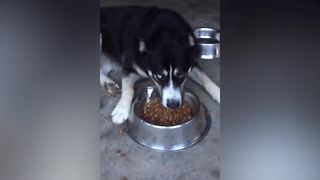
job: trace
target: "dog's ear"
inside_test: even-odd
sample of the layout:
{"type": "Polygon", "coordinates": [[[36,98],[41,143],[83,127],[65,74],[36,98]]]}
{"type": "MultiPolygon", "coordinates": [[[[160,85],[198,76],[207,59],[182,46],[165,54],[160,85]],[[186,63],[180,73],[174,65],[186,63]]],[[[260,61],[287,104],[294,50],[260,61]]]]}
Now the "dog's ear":
{"type": "Polygon", "coordinates": [[[189,34],[188,37],[188,41],[190,46],[194,46],[195,44],[194,37],[193,36],[189,34]]]}
{"type": "Polygon", "coordinates": [[[139,42],[139,50],[141,53],[146,51],[146,45],[144,40],[140,39],[139,42]]]}

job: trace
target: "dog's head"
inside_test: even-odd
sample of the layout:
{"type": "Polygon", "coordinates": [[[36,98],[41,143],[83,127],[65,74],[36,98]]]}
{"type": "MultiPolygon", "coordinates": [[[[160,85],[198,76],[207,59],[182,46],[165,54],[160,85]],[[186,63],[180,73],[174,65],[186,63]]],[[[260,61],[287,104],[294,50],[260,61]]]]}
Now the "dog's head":
{"type": "Polygon", "coordinates": [[[161,100],[163,105],[170,108],[175,108],[179,107],[182,103],[184,84],[189,72],[190,72],[195,64],[198,53],[198,48],[195,43],[194,37],[192,33],[165,31],[161,31],[151,37],[153,38],[145,39],[141,39],[139,42],[139,46],[140,60],[143,64],[144,70],[149,77],[153,80],[156,85],[161,96],[161,100]]]}

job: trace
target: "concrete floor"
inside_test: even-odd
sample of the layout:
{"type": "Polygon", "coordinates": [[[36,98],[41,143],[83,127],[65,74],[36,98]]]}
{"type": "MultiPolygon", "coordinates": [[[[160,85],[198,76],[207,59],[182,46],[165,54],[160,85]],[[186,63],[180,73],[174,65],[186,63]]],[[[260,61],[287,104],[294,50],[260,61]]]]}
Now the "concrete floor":
{"type": "MultiPolygon", "coordinates": [[[[123,126],[114,125],[111,121],[110,114],[115,106],[121,95],[113,96],[106,96],[102,89],[101,91],[101,180],[116,180],[120,179],[137,180],[215,180],[220,179],[219,141],[220,137],[220,106],[211,100],[203,89],[191,80],[187,80],[186,87],[192,90],[198,95],[201,102],[209,109],[212,120],[211,128],[206,138],[199,143],[192,147],[178,152],[159,152],[148,149],[132,141],[123,130],[123,126]]],[[[166,7],[177,11],[181,13],[193,27],[198,27],[202,26],[220,29],[220,9],[219,11],[220,4],[219,0],[204,0],[200,1],[194,0],[163,0],[159,1],[153,0],[105,0],[101,2],[101,6],[128,5],[155,5],[159,7],[166,7]]],[[[214,81],[220,84],[220,58],[212,61],[205,60],[201,60],[200,65],[214,81]]],[[[112,72],[111,75],[116,82],[120,83],[121,72],[112,72]]]]}

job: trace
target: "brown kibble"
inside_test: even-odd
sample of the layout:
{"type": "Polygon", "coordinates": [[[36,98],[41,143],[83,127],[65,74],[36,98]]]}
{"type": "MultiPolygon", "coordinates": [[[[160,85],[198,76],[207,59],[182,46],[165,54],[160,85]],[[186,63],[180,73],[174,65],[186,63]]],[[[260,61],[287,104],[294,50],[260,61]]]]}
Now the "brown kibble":
{"type": "Polygon", "coordinates": [[[128,179],[124,176],[120,178],[122,179],[120,180],[126,180],[128,179]]]}
{"type": "Polygon", "coordinates": [[[186,103],[185,103],[180,107],[176,109],[164,108],[166,107],[162,106],[160,98],[155,98],[146,103],[145,104],[142,111],[143,111],[143,115],[146,121],[153,124],[157,125],[168,126],[176,125],[184,123],[188,121],[192,118],[192,110],[190,106],[186,103]]]}
{"type": "Polygon", "coordinates": [[[117,149],[116,152],[118,155],[122,152],[121,151],[120,149],[117,149]]]}

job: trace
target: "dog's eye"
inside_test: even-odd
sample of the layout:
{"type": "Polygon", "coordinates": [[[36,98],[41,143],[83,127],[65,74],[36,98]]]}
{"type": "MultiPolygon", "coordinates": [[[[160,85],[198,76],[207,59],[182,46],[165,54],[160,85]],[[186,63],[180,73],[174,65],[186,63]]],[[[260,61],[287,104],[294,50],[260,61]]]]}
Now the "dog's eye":
{"type": "Polygon", "coordinates": [[[180,72],[182,71],[178,72],[180,71],[176,68],[173,73],[173,76],[174,74],[175,78],[180,79],[184,79],[186,75],[186,73],[184,72],[180,72]]]}
{"type": "Polygon", "coordinates": [[[155,73],[154,78],[159,81],[163,79],[164,76],[160,74],[156,74],[155,73]]]}
{"type": "Polygon", "coordinates": [[[153,75],[153,78],[157,81],[163,81],[165,78],[165,76],[161,74],[157,74],[153,75]]]}
{"type": "Polygon", "coordinates": [[[183,73],[177,73],[177,78],[181,79],[185,78],[185,75],[187,74],[183,73]]]}

